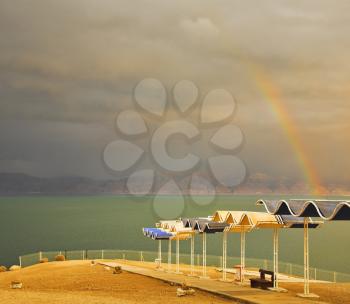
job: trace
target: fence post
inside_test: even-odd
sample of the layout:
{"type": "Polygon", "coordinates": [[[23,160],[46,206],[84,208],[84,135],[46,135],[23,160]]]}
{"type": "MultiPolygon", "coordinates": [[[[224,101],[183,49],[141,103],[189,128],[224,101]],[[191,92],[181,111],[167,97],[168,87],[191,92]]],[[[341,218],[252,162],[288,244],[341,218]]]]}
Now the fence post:
{"type": "Polygon", "coordinates": [[[336,272],[334,272],[334,283],[336,283],[336,272]]]}
{"type": "Polygon", "coordinates": [[[314,273],[314,279],[317,280],[317,269],[315,266],[314,273]]]}
{"type": "Polygon", "coordinates": [[[103,261],[104,257],[104,250],[102,248],[101,253],[101,258],[103,261]]]}
{"type": "Polygon", "coordinates": [[[289,267],[289,274],[292,275],[292,265],[290,262],[289,267]]]}
{"type": "Polygon", "coordinates": [[[123,254],[122,257],[123,255],[123,260],[125,260],[125,253],[123,253],[123,254]]]}
{"type": "Polygon", "coordinates": [[[39,261],[43,260],[42,259],[42,252],[40,250],[39,255],[39,261]]]}
{"type": "Polygon", "coordinates": [[[143,252],[141,250],[140,255],[140,261],[143,262],[144,260],[143,256],[143,252]]]}
{"type": "Polygon", "coordinates": [[[19,256],[19,264],[21,268],[22,266],[22,258],[23,257],[19,256]]]}

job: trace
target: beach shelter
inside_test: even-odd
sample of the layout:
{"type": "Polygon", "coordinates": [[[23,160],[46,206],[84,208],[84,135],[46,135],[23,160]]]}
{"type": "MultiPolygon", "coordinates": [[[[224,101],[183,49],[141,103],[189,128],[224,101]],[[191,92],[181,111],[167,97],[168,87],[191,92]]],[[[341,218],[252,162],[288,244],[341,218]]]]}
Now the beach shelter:
{"type": "Polygon", "coordinates": [[[191,226],[191,222],[189,218],[183,218],[182,221],[185,228],[190,228],[192,231],[191,237],[190,242],[191,240],[190,251],[190,276],[194,276],[194,266],[195,242],[195,237],[196,231],[192,230],[191,226]]]}
{"type": "MultiPolygon", "coordinates": [[[[168,232],[170,232],[172,225],[176,224],[177,221],[175,220],[163,220],[156,224],[156,226],[168,232]]],[[[167,260],[168,266],[168,272],[172,271],[171,270],[172,256],[172,242],[173,238],[169,238],[168,241],[168,262],[167,260]]]]}
{"type": "MultiPolygon", "coordinates": [[[[279,242],[278,236],[279,234],[279,229],[284,228],[299,228],[303,227],[303,218],[292,218],[289,216],[277,216],[264,212],[233,211],[227,214],[227,221],[230,225],[229,232],[241,232],[241,263],[242,269],[241,282],[243,282],[245,265],[245,233],[258,229],[273,229],[273,269],[275,276],[272,290],[277,291],[282,291],[283,289],[279,288],[278,272],[279,272],[278,266],[279,242]]],[[[320,223],[318,222],[313,222],[309,218],[309,228],[317,228],[320,223]]]]}
{"type": "MultiPolygon", "coordinates": [[[[240,256],[241,262],[241,282],[243,282],[243,275],[245,267],[245,244],[246,232],[250,232],[253,228],[252,226],[246,218],[242,218],[245,213],[244,211],[227,211],[225,221],[229,225],[225,229],[225,235],[224,242],[227,243],[227,237],[227,233],[232,232],[240,233],[240,250],[241,258],[240,256]]],[[[226,273],[227,273],[226,269],[227,265],[226,266],[227,254],[227,244],[223,247],[224,251],[223,255],[224,255],[223,280],[226,280],[226,273]]]]}
{"type": "Polygon", "coordinates": [[[256,204],[264,206],[268,213],[283,216],[291,216],[301,218],[303,218],[304,240],[304,293],[298,295],[302,297],[318,297],[317,295],[310,293],[309,286],[309,228],[313,228],[310,222],[310,217],[318,217],[324,220],[329,221],[350,220],[350,201],[338,200],[317,200],[295,199],[290,199],[288,200],[259,200],[256,204]]]}
{"type": "MultiPolygon", "coordinates": [[[[228,232],[235,232],[240,233],[241,239],[240,245],[241,245],[240,251],[241,253],[241,274],[240,279],[242,283],[244,279],[245,261],[245,253],[246,233],[251,231],[254,229],[267,228],[274,229],[274,234],[278,235],[277,234],[277,229],[282,227],[282,225],[277,219],[277,218],[267,213],[260,212],[240,211],[228,211],[226,217],[225,221],[230,225],[226,230],[228,232]]],[[[223,274],[223,279],[226,279],[226,268],[223,274]]]]}
{"type": "Polygon", "coordinates": [[[170,227],[170,231],[173,235],[172,239],[176,240],[176,273],[180,274],[180,240],[187,240],[191,238],[193,232],[191,228],[185,227],[184,226],[182,221],[181,220],[177,220],[176,222],[171,224],[170,227]]]}
{"type": "Polygon", "coordinates": [[[203,250],[202,265],[202,278],[207,278],[207,250],[206,252],[207,246],[207,234],[210,233],[210,234],[219,232],[223,232],[224,230],[228,225],[225,222],[221,223],[212,221],[212,217],[208,217],[206,218],[197,218],[189,219],[189,222],[192,229],[198,233],[202,234],[202,246],[203,250]]]}
{"type": "MultiPolygon", "coordinates": [[[[222,264],[222,271],[223,275],[222,280],[225,281],[227,280],[227,236],[228,232],[227,229],[224,229],[223,234],[223,245],[222,264]]],[[[217,210],[213,216],[213,221],[215,222],[224,223],[230,211],[223,211],[219,210],[218,212],[217,210]]],[[[229,224],[226,225],[229,226],[229,224]]]]}
{"type": "Polygon", "coordinates": [[[164,240],[169,240],[172,236],[173,238],[173,234],[163,230],[159,228],[143,228],[143,233],[145,236],[158,241],[158,255],[159,267],[161,267],[162,263],[162,254],[161,241],[164,240]]]}
{"type": "MultiPolygon", "coordinates": [[[[208,219],[206,218],[186,218],[182,219],[184,226],[184,227],[189,228],[193,231],[191,238],[191,245],[190,264],[190,268],[191,270],[190,275],[193,276],[194,274],[194,257],[195,239],[195,234],[199,233],[199,231],[194,229],[194,225],[195,226],[198,219],[208,219]]],[[[204,246],[203,247],[204,249],[204,246]]]]}
{"type": "MultiPolygon", "coordinates": [[[[273,270],[275,274],[274,286],[269,290],[278,291],[276,292],[286,291],[285,289],[281,288],[279,288],[279,282],[278,278],[279,266],[278,262],[279,258],[278,259],[279,249],[279,244],[278,229],[274,228],[273,241],[273,253],[274,251],[273,258],[274,256],[273,262],[274,268],[273,270]]],[[[284,215],[280,216],[276,215],[276,217],[281,224],[283,229],[287,228],[290,229],[294,229],[303,228],[304,226],[304,219],[300,217],[293,217],[288,215],[284,215]]],[[[318,228],[322,222],[316,222],[314,221],[310,218],[308,218],[308,228],[318,228]]]]}

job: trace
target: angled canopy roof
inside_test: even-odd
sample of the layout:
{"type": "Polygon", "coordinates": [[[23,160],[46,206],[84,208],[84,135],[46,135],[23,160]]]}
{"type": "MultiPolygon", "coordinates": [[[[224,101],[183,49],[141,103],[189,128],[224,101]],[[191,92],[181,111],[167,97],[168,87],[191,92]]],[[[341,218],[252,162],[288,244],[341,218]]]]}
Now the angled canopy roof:
{"type": "MultiPolygon", "coordinates": [[[[291,215],[277,215],[276,217],[280,218],[280,221],[283,222],[284,228],[304,228],[304,218],[300,217],[295,217],[291,215]]],[[[317,221],[313,221],[310,217],[308,220],[308,228],[318,228],[322,223],[323,222],[317,221]]]]}
{"type": "Polygon", "coordinates": [[[224,211],[218,210],[220,211],[216,211],[213,217],[213,221],[218,222],[224,222],[227,216],[230,211],[224,211]]]}
{"type": "Polygon", "coordinates": [[[184,227],[189,228],[195,229],[194,228],[194,227],[198,221],[211,221],[211,217],[198,217],[194,218],[185,218],[181,220],[184,225],[184,227]]]}
{"type": "Polygon", "coordinates": [[[166,229],[170,230],[171,226],[173,226],[173,225],[178,223],[180,221],[176,220],[167,220],[169,221],[163,220],[165,221],[161,221],[155,225],[159,228],[166,229]]]}
{"type": "Polygon", "coordinates": [[[173,237],[173,234],[160,230],[157,231],[152,234],[152,239],[157,240],[163,240],[161,239],[167,240],[173,237]]]}
{"type": "Polygon", "coordinates": [[[222,232],[226,229],[225,228],[229,226],[230,225],[224,222],[220,223],[218,222],[210,221],[205,224],[205,225],[201,227],[201,231],[207,233],[213,233],[222,232]]]}
{"type": "Polygon", "coordinates": [[[143,228],[142,231],[143,229],[143,234],[148,237],[152,237],[151,236],[153,232],[158,230],[158,228],[143,228]]]}
{"type": "MultiPolygon", "coordinates": [[[[300,217],[295,217],[288,215],[278,216],[263,212],[239,211],[217,211],[214,215],[213,219],[218,220],[223,218],[223,215],[226,215],[225,222],[230,225],[225,229],[226,231],[235,232],[251,231],[252,229],[269,228],[303,228],[304,222],[304,218],[300,217]]],[[[319,226],[322,222],[315,222],[310,219],[308,224],[309,228],[315,228],[319,226]]]]}
{"type": "Polygon", "coordinates": [[[206,218],[191,218],[183,219],[182,221],[186,227],[190,228],[194,231],[196,231],[200,233],[210,233],[223,232],[225,228],[229,225],[224,222],[216,222],[212,220],[212,217],[208,217],[206,218]]]}
{"type": "Polygon", "coordinates": [[[143,232],[145,236],[149,237],[155,240],[160,240],[164,239],[167,240],[173,237],[173,234],[167,232],[158,228],[143,228],[143,232]]]}
{"type": "Polygon", "coordinates": [[[338,200],[301,200],[292,199],[288,200],[259,200],[256,205],[263,205],[266,209],[269,214],[280,215],[290,215],[300,217],[320,217],[325,220],[350,220],[350,201],[338,200]]]}
{"type": "Polygon", "coordinates": [[[230,225],[228,231],[232,232],[236,232],[251,231],[252,229],[267,228],[278,228],[283,227],[283,223],[275,216],[267,213],[261,212],[239,211],[231,211],[227,214],[226,221],[230,225]]]}

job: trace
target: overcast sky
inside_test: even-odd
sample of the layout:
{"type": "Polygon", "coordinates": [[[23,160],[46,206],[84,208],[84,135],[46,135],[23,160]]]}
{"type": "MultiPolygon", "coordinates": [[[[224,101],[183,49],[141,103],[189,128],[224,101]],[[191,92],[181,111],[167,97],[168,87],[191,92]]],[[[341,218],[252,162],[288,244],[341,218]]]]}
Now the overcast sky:
{"type": "MultiPolygon", "coordinates": [[[[100,159],[106,144],[121,136],[115,130],[115,115],[123,109],[134,108],[133,91],[138,82],[145,78],[156,78],[163,82],[169,95],[177,82],[184,79],[193,81],[198,87],[201,100],[210,89],[222,88],[231,92],[235,98],[238,107],[232,122],[241,128],[245,136],[244,144],[239,151],[239,157],[245,161],[250,174],[260,172],[276,178],[293,178],[303,180],[303,173],[295,159],[295,154],[279,122],[266,99],[257,86],[246,63],[257,64],[279,89],[282,100],[296,124],[305,148],[324,182],[350,182],[350,7],[350,1],[218,1],[205,0],[191,1],[179,1],[55,0],[0,0],[0,172],[21,172],[40,176],[79,175],[107,179],[110,175],[100,159]]],[[[200,145],[201,156],[206,157],[207,151],[200,145]]]]}

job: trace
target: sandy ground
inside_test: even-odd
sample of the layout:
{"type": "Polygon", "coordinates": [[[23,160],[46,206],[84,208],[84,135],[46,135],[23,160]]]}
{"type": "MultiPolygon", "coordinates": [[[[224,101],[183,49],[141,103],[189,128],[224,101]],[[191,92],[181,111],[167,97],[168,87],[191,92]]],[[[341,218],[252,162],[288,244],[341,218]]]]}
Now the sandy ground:
{"type": "MultiPolygon", "coordinates": [[[[176,287],[158,280],[124,272],[117,275],[99,265],[91,266],[90,261],[70,261],[66,262],[54,262],[36,265],[14,272],[0,273],[0,303],[12,304],[63,303],[71,304],[80,303],[86,304],[95,303],[103,304],[116,303],[138,303],[142,301],[144,304],[153,303],[199,303],[203,304],[212,303],[234,303],[230,301],[198,290],[194,296],[180,298],[176,297],[176,287]],[[10,283],[15,280],[23,282],[23,289],[19,290],[10,289],[10,283]]],[[[350,303],[350,284],[317,283],[310,286],[311,292],[318,294],[321,301],[337,304],[343,304],[350,303]]],[[[281,287],[285,288],[293,295],[302,291],[304,286],[300,283],[281,283],[281,287]]],[[[132,261],[121,261],[128,264],[155,269],[154,263],[143,263],[132,261]]],[[[212,267],[208,267],[208,275],[212,278],[221,278],[222,274],[212,267]]],[[[181,270],[185,273],[189,272],[189,265],[181,265],[181,270]]],[[[233,279],[233,274],[228,274],[228,279],[233,279]]],[[[201,267],[195,269],[200,273],[201,267]]]]}
{"type": "MultiPolygon", "coordinates": [[[[320,296],[320,301],[337,304],[350,304],[350,283],[310,283],[310,292],[316,294],[320,296]]],[[[303,292],[303,285],[299,283],[281,283],[280,286],[287,289],[289,293],[295,294],[303,292]]]]}
{"type": "Polygon", "coordinates": [[[216,303],[232,303],[232,301],[220,298],[204,292],[196,291],[195,295],[181,298],[176,296],[176,286],[172,286],[158,280],[124,272],[121,274],[113,274],[111,270],[107,270],[102,266],[96,265],[92,267],[88,261],[70,261],[66,262],[55,262],[37,265],[13,272],[0,273],[0,303],[12,304],[63,303],[71,304],[80,303],[88,304],[131,303],[165,303],[169,304],[176,303],[199,303],[203,304],[216,303]],[[22,290],[14,290],[10,288],[10,283],[15,280],[20,280],[23,284],[22,290]]]}

